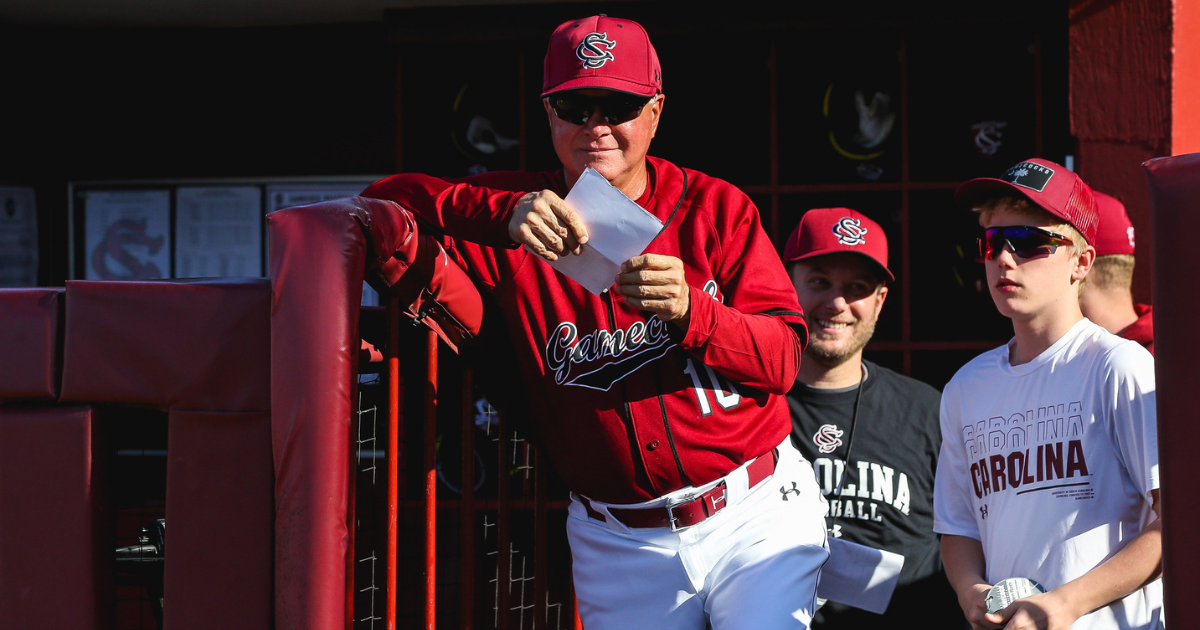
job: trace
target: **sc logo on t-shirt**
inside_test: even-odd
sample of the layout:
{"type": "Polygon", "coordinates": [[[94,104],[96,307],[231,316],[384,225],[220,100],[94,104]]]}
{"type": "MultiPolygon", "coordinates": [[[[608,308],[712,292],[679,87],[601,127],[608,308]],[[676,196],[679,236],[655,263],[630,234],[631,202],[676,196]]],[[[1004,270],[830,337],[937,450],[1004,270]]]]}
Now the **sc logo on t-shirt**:
{"type": "Polygon", "coordinates": [[[843,444],[841,436],[845,433],[835,425],[831,424],[826,424],[821,426],[813,436],[813,441],[821,454],[828,454],[833,452],[843,444]]]}

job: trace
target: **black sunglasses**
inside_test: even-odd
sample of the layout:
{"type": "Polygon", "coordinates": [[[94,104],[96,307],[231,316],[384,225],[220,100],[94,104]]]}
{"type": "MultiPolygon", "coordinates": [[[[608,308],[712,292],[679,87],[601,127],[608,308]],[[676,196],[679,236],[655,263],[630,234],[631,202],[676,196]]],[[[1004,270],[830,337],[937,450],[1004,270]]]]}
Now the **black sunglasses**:
{"type": "Polygon", "coordinates": [[[1073,241],[1065,236],[1035,226],[1000,226],[986,229],[983,237],[978,239],[980,255],[987,259],[996,259],[1007,245],[1016,257],[1026,259],[1045,254],[1053,254],[1058,246],[1072,245],[1073,241]]]}
{"type": "Polygon", "coordinates": [[[598,107],[605,122],[611,125],[618,125],[629,121],[639,116],[643,108],[655,98],[654,96],[648,98],[634,95],[616,94],[601,96],[588,96],[570,92],[549,95],[547,99],[553,111],[559,119],[577,125],[584,125],[598,107]]]}

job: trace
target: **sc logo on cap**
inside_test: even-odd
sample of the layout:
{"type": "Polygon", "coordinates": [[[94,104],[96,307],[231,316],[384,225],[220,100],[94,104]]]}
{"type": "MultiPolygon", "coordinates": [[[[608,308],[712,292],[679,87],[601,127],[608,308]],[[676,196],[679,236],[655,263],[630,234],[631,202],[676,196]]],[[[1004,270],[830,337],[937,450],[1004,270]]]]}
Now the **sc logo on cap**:
{"type": "Polygon", "coordinates": [[[860,221],[849,217],[844,217],[833,226],[832,230],[840,244],[851,246],[861,245],[865,243],[864,235],[868,232],[867,228],[863,227],[860,221]]]}
{"type": "Polygon", "coordinates": [[[618,43],[607,38],[607,33],[592,32],[585,36],[583,40],[576,49],[576,56],[583,61],[583,68],[588,69],[600,68],[608,62],[615,59],[611,51],[618,43]],[[603,50],[597,47],[598,44],[605,46],[608,50],[603,50]]]}

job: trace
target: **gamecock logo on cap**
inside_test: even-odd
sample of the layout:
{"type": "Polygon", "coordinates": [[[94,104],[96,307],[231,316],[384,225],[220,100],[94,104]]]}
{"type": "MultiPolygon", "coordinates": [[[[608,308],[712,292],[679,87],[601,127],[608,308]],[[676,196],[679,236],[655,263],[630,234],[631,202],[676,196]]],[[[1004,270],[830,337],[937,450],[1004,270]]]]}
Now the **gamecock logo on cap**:
{"type": "Polygon", "coordinates": [[[838,242],[843,245],[854,246],[865,243],[864,235],[869,231],[856,219],[847,217],[842,219],[832,227],[832,231],[837,237],[838,242]]]}
{"type": "Polygon", "coordinates": [[[583,61],[583,69],[594,69],[599,68],[609,61],[615,60],[611,50],[616,47],[617,43],[607,38],[607,33],[592,32],[586,36],[576,49],[576,56],[583,61]],[[601,44],[605,49],[598,48],[601,44]]]}

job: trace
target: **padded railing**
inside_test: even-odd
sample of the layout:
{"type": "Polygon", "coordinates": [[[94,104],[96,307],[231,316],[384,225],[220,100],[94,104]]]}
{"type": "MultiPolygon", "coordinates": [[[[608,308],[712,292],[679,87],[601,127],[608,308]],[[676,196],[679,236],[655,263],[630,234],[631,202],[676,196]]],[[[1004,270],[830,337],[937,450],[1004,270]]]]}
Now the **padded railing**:
{"type": "MultiPolygon", "coordinates": [[[[164,574],[164,626],[171,628],[272,628],[331,630],[354,627],[353,424],[360,352],[360,291],[365,278],[391,301],[388,330],[398,330],[400,321],[418,321],[432,329],[413,356],[399,356],[399,342],[388,343],[392,440],[402,438],[400,363],[419,366],[423,379],[408,382],[409,393],[424,397],[421,419],[423,498],[399,497],[402,445],[390,447],[391,547],[388,624],[395,625],[397,519],[424,506],[423,615],[427,628],[436,623],[436,602],[457,601],[462,627],[473,627],[477,591],[478,557],[473,531],[482,512],[495,509],[495,625],[513,627],[511,611],[541,629],[552,604],[562,622],[576,627],[565,556],[548,557],[547,511],[564,511],[563,499],[547,499],[548,472],[527,445],[518,447],[502,418],[496,436],[501,454],[524,452],[525,483],[517,498],[511,494],[512,463],[497,461],[497,498],[477,500],[467,482],[458,501],[439,501],[435,458],[438,337],[453,349],[480,329],[480,295],[432,237],[419,235],[413,217],[391,202],[353,198],[278,211],[268,217],[271,278],[133,282],[70,281],[63,289],[0,289],[0,627],[107,629],[113,622],[113,521],[106,427],[131,406],[163,410],[168,424],[166,516],[170,524],[164,574]],[[438,593],[438,508],[458,509],[462,533],[457,539],[461,593],[438,593]],[[512,517],[519,510],[532,515],[533,576],[532,593],[527,604],[513,588],[512,517]],[[551,604],[549,575],[557,575],[557,590],[568,594],[551,604]]],[[[460,390],[442,393],[441,407],[462,420],[462,453],[474,452],[472,379],[466,376],[460,390]]],[[[474,478],[474,458],[462,459],[462,480],[474,478]]]]}
{"type": "Polygon", "coordinates": [[[0,621],[12,628],[111,628],[113,597],[113,530],[104,438],[106,423],[121,422],[121,414],[107,410],[131,405],[166,410],[170,439],[166,467],[167,519],[172,522],[170,559],[164,566],[165,625],[174,628],[265,628],[271,626],[272,531],[273,527],[269,384],[269,284],[262,279],[239,279],[189,282],[68,282],[65,289],[0,290],[0,401],[0,526],[0,621]]]}
{"type": "Polygon", "coordinates": [[[1200,311],[1200,296],[1195,289],[1196,278],[1200,278],[1200,259],[1195,255],[1194,240],[1200,232],[1200,153],[1150,160],[1144,165],[1149,177],[1153,208],[1154,252],[1154,327],[1161,493],[1163,520],[1164,615],[1171,628],[1200,628],[1190,613],[1191,593],[1200,582],[1200,547],[1194,534],[1196,522],[1200,522],[1200,505],[1190,493],[1195,477],[1195,445],[1200,444],[1200,425],[1197,421],[1191,394],[1200,378],[1200,336],[1196,331],[1196,313],[1200,311]]]}

